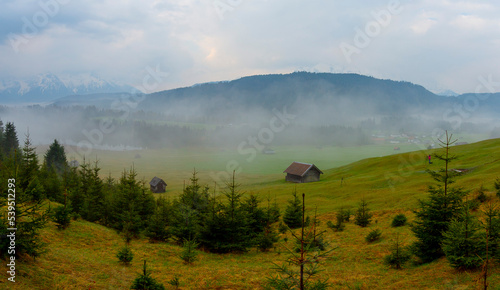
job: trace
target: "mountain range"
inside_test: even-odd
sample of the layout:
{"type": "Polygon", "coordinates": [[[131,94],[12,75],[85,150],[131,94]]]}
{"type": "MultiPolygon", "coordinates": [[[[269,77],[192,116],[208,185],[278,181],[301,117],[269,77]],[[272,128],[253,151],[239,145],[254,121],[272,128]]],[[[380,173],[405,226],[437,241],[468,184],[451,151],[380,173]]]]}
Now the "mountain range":
{"type": "Polygon", "coordinates": [[[75,95],[84,96],[90,94],[109,94],[123,92],[136,92],[136,89],[128,85],[117,82],[106,80],[92,73],[76,75],[58,75],[47,73],[24,79],[6,79],[0,80],[0,104],[30,104],[34,103],[43,104],[47,104],[52,102],[59,98],[71,95],[75,95]]]}
{"type": "MultiPolygon", "coordinates": [[[[380,116],[409,116],[413,115],[452,120],[453,115],[465,120],[472,117],[495,116],[500,109],[500,93],[482,94],[483,95],[467,94],[457,95],[450,91],[439,94],[434,94],[422,86],[408,82],[379,79],[368,76],[356,74],[293,72],[288,74],[257,75],[244,77],[234,80],[197,84],[192,86],[162,91],[134,98],[130,109],[157,112],[180,119],[191,120],[216,116],[219,120],[223,117],[228,120],[241,120],[262,113],[268,114],[274,110],[287,109],[301,114],[305,123],[308,119],[315,123],[329,123],[348,120],[359,120],[380,116]]],[[[130,86],[108,81],[92,74],[68,77],[45,74],[27,80],[7,81],[0,81],[0,103],[49,103],[59,106],[70,106],[74,105],[87,106],[91,105],[102,108],[111,108],[113,103],[122,99],[125,105],[133,94],[142,94],[130,86]]]]}

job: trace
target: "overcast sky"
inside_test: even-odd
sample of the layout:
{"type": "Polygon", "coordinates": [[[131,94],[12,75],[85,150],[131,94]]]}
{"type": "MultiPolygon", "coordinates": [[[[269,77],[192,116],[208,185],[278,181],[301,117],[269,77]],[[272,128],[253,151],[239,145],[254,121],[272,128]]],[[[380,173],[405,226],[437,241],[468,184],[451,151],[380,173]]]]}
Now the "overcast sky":
{"type": "Polygon", "coordinates": [[[449,89],[458,93],[473,92],[480,83],[480,76],[499,82],[495,91],[500,91],[500,5],[498,1],[400,0],[396,1],[282,0],[168,0],[161,1],[97,0],[77,1],[73,0],[0,0],[0,78],[23,77],[44,73],[67,74],[93,72],[107,79],[118,80],[139,87],[150,67],[161,70],[157,91],[204,82],[234,79],[252,74],[288,73],[299,70],[329,72],[353,72],[386,79],[410,81],[437,92],[449,89]]]}

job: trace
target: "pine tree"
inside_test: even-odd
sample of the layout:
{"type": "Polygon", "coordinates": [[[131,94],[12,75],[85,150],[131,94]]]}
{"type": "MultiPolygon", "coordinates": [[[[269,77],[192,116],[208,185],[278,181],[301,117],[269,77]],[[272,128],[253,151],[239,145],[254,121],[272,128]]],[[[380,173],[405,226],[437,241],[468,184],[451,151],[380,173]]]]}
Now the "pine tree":
{"type": "Polygon", "coordinates": [[[144,261],[143,271],[133,282],[131,289],[144,290],[146,289],[151,290],[164,290],[165,288],[162,284],[158,282],[153,278],[151,277],[151,273],[147,270],[146,263],[146,261],[144,261]]]}
{"type": "Polygon", "coordinates": [[[384,262],[391,267],[395,268],[396,269],[402,269],[402,267],[411,257],[411,253],[406,248],[402,247],[402,246],[399,240],[399,235],[397,235],[396,241],[393,246],[391,253],[384,258],[384,262]]]}
{"type": "Polygon", "coordinates": [[[247,212],[242,209],[242,205],[241,198],[243,194],[238,189],[239,185],[235,181],[235,174],[233,171],[233,177],[231,182],[227,183],[226,189],[223,193],[227,201],[225,204],[221,203],[216,204],[213,212],[207,218],[199,240],[204,247],[212,252],[222,253],[235,252],[245,252],[253,243],[249,228],[249,218],[247,212]]]}
{"type": "MultiPolygon", "coordinates": [[[[273,223],[278,222],[281,215],[280,209],[276,201],[276,197],[274,201],[272,204],[273,205],[268,206],[267,213],[267,218],[269,223],[273,223]]],[[[268,198],[268,204],[270,204],[270,200],[268,198]]]]}
{"type": "Polygon", "coordinates": [[[127,236],[137,237],[142,230],[146,229],[150,218],[154,212],[155,202],[153,195],[146,190],[144,182],[136,180],[137,174],[133,167],[129,172],[124,171],[117,186],[117,191],[112,200],[113,208],[113,213],[111,222],[113,227],[121,231],[127,236]]]}
{"type": "Polygon", "coordinates": [[[293,229],[302,227],[303,220],[302,217],[302,204],[297,194],[296,190],[295,190],[292,195],[292,199],[288,200],[288,204],[285,210],[284,216],[283,217],[283,221],[289,228],[293,229]]]}
{"type": "Polygon", "coordinates": [[[185,240],[183,244],[183,248],[181,254],[178,256],[187,264],[191,264],[195,261],[196,261],[198,253],[197,253],[196,249],[199,245],[196,241],[192,240],[185,240]]]}
{"type": "Polygon", "coordinates": [[[493,257],[500,260],[500,211],[497,206],[490,202],[486,208],[484,209],[483,214],[484,218],[482,222],[482,226],[485,232],[485,238],[488,243],[488,248],[489,256],[493,257]]]}
{"type": "Polygon", "coordinates": [[[46,196],[49,200],[54,201],[59,203],[63,203],[65,198],[64,195],[64,188],[62,184],[62,179],[57,175],[56,171],[52,168],[47,167],[46,163],[43,163],[40,172],[40,179],[43,186],[46,191],[46,196]]]}
{"type": "Polygon", "coordinates": [[[355,215],[355,218],[354,223],[359,226],[364,227],[368,226],[369,225],[371,221],[372,215],[369,211],[368,205],[365,199],[362,199],[360,203],[357,211],[355,215]]]}
{"type": "Polygon", "coordinates": [[[444,255],[441,245],[443,237],[443,233],[447,231],[451,221],[459,215],[463,205],[462,198],[466,195],[460,188],[449,188],[453,181],[454,175],[449,170],[449,163],[457,157],[449,154],[450,146],[457,141],[452,141],[452,135],[448,136],[446,131],[446,141],[440,140],[441,145],[444,149],[444,154],[434,154],[436,158],[445,162],[445,167],[439,171],[428,171],[433,178],[442,185],[436,188],[432,186],[429,187],[429,195],[428,200],[419,200],[419,207],[415,212],[416,217],[411,228],[417,239],[412,248],[415,255],[425,263],[430,262],[444,255]]]}
{"type": "Polygon", "coordinates": [[[197,173],[195,169],[190,179],[191,183],[184,188],[183,192],[179,198],[173,202],[174,212],[173,210],[174,220],[171,229],[173,235],[179,244],[186,240],[197,240],[203,227],[203,223],[207,216],[210,209],[209,189],[207,186],[203,187],[198,183],[197,173]]]}
{"type": "Polygon", "coordinates": [[[267,224],[267,220],[265,211],[259,207],[260,201],[256,195],[251,194],[246,198],[245,198],[241,205],[241,210],[243,210],[248,219],[248,232],[249,238],[252,242],[252,244],[257,244],[259,238],[264,231],[267,224]]]}
{"type": "Polygon", "coordinates": [[[81,175],[82,185],[85,189],[84,190],[84,200],[83,205],[81,210],[81,214],[84,219],[93,222],[99,222],[103,220],[104,213],[105,209],[105,197],[103,188],[104,184],[99,175],[100,168],[98,166],[98,161],[96,160],[93,167],[87,166],[82,166],[81,175]]]}
{"type": "Polygon", "coordinates": [[[461,214],[450,222],[448,229],[443,235],[442,246],[443,251],[452,267],[462,270],[477,269],[482,265],[485,254],[485,249],[486,247],[485,240],[480,232],[480,225],[476,217],[471,214],[468,207],[463,207],[461,214]]]}
{"type": "MultiPolygon", "coordinates": [[[[26,135],[24,146],[22,150],[21,159],[21,164],[19,169],[18,188],[25,193],[28,188],[31,181],[36,177],[38,181],[39,173],[39,169],[38,158],[36,152],[36,148],[32,146],[29,131],[26,135]]],[[[36,195],[29,197],[32,201],[42,200],[45,198],[43,191],[31,191],[36,195]]]]}
{"type": "Polygon", "coordinates": [[[171,203],[163,197],[159,197],[156,201],[156,206],[155,211],[150,220],[146,231],[146,235],[151,242],[158,241],[164,242],[167,241],[171,234],[168,228],[171,224],[171,213],[173,209],[171,203]]]}
{"type": "Polygon", "coordinates": [[[301,221],[301,230],[300,234],[295,234],[290,230],[298,245],[298,251],[287,249],[290,255],[285,264],[280,265],[276,264],[275,270],[279,273],[275,276],[269,277],[266,287],[276,289],[314,289],[318,290],[327,289],[329,286],[328,282],[319,280],[315,277],[319,271],[319,267],[323,259],[327,257],[333,249],[325,251],[324,249],[317,247],[316,243],[312,243],[312,241],[321,239],[322,232],[316,235],[315,222],[312,226],[306,233],[305,224],[305,194],[302,194],[301,221]]]}
{"type": "Polygon", "coordinates": [[[48,150],[45,155],[45,161],[46,163],[49,168],[54,168],[58,175],[62,175],[65,170],[67,170],[68,164],[64,148],[64,146],[60,145],[58,141],[54,139],[54,141],[50,146],[48,150]]]}
{"type": "Polygon", "coordinates": [[[16,129],[13,123],[9,122],[6,125],[4,134],[3,135],[3,151],[6,156],[13,156],[15,151],[19,151],[19,141],[17,135],[16,129]]]}

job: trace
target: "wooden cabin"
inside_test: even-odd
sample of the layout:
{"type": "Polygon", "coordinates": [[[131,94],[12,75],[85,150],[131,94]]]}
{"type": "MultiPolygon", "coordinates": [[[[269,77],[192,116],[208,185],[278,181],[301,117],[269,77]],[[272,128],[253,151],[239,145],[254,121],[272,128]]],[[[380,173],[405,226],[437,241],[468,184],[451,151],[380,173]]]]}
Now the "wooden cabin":
{"type": "Polygon", "coordinates": [[[320,174],[324,173],[313,164],[304,163],[298,162],[294,162],[282,173],[287,173],[285,180],[288,181],[298,183],[305,183],[319,181],[320,179],[320,174]]]}
{"type": "Polygon", "coordinates": [[[156,193],[163,193],[166,191],[166,187],[167,185],[165,181],[155,176],[150,182],[150,188],[151,192],[156,193]]]}

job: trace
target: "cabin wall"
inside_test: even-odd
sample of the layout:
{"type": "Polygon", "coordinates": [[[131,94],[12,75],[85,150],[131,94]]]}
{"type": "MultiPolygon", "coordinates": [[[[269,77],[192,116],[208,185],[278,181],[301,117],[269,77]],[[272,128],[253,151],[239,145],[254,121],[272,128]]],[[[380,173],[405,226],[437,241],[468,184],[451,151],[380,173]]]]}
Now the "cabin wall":
{"type": "Polygon", "coordinates": [[[285,180],[290,182],[301,183],[302,183],[302,178],[300,176],[296,175],[294,175],[287,173],[285,180]]]}
{"type": "Polygon", "coordinates": [[[310,170],[305,176],[303,176],[302,182],[305,183],[311,182],[315,182],[320,180],[320,176],[319,172],[310,170]]]}

